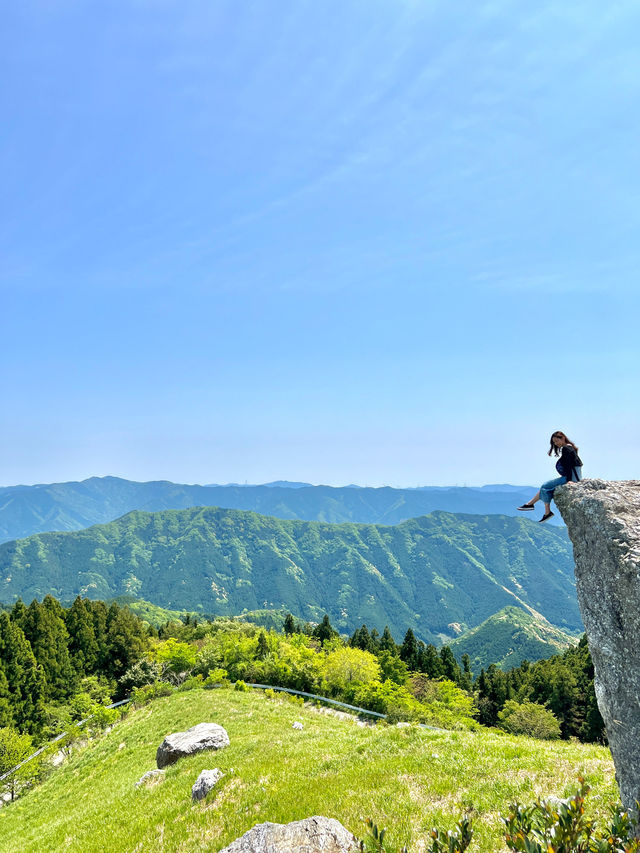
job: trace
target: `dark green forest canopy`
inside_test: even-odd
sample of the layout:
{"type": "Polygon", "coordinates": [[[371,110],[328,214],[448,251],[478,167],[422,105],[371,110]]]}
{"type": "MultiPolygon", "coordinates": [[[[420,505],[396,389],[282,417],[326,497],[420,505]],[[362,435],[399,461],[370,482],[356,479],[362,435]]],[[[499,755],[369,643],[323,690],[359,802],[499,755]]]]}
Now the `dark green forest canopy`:
{"type": "Polygon", "coordinates": [[[575,593],[570,544],[565,529],[541,527],[528,520],[499,516],[456,515],[440,511],[393,526],[361,524],[331,524],[278,519],[249,512],[206,507],[153,513],[134,511],[114,522],[71,533],[47,533],[0,545],[0,600],[41,599],[48,593],[67,601],[79,594],[104,600],[128,593],[169,609],[232,615],[248,610],[285,608],[305,620],[319,621],[326,612],[339,630],[350,632],[362,624],[388,625],[396,635],[410,627],[426,642],[444,643],[509,605],[520,605],[540,613],[553,624],[571,632],[582,629],[575,593]]]}

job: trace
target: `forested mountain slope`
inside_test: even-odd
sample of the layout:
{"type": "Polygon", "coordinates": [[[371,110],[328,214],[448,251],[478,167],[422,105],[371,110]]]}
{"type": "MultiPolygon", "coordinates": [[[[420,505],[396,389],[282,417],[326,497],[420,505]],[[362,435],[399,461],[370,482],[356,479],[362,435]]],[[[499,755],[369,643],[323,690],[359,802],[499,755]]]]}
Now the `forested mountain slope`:
{"type": "Polygon", "coordinates": [[[388,624],[395,636],[411,627],[426,642],[445,641],[478,624],[507,605],[518,604],[542,613],[553,624],[572,631],[582,628],[575,595],[571,549],[565,530],[542,527],[526,519],[497,516],[456,515],[438,511],[394,526],[288,521],[242,511],[202,507],[153,513],[135,511],[111,523],[71,533],[46,533],[0,545],[0,601],[12,602],[19,596],[28,601],[48,593],[65,600],[79,594],[106,599],[129,592],[164,607],[225,615],[267,607],[284,607],[301,618],[317,620],[327,612],[336,628],[349,632],[366,622],[370,627],[388,624]]]}
{"type": "Polygon", "coordinates": [[[313,486],[305,485],[295,488],[285,485],[241,486],[208,486],[175,484],[165,481],[139,483],[114,477],[92,477],[86,481],[0,488],[0,542],[25,537],[39,532],[79,530],[90,525],[109,522],[133,510],[154,511],[202,506],[216,506],[254,511],[281,518],[324,521],[334,523],[344,522],[393,524],[437,510],[471,513],[515,515],[517,506],[531,497],[532,488],[500,486],[407,489],[313,486]]]}
{"type": "Polygon", "coordinates": [[[546,621],[518,607],[508,606],[491,616],[480,625],[473,628],[459,638],[451,642],[450,646],[457,659],[461,660],[463,654],[469,654],[472,671],[476,673],[493,663],[504,669],[519,665],[523,660],[534,661],[560,653],[577,641],[546,621]]]}

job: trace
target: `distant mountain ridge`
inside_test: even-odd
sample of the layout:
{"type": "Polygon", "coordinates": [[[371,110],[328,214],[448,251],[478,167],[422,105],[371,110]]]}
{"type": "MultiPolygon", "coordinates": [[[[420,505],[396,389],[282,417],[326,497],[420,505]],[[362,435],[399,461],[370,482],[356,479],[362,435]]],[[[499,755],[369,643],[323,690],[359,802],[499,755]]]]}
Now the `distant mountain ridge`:
{"type": "Polygon", "coordinates": [[[543,527],[526,519],[438,512],[394,525],[338,524],[279,519],[245,511],[201,507],[152,513],[134,511],[113,522],[70,533],[44,533],[0,545],[0,601],[12,602],[19,596],[27,600],[50,593],[62,600],[79,594],[106,599],[129,593],[165,608],[231,615],[267,608],[284,608],[305,619],[320,620],[325,612],[338,629],[350,632],[361,625],[389,626],[396,637],[411,626],[427,643],[447,641],[513,603],[570,632],[582,629],[575,594],[571,548],[565,529],[543,527]]]}
{"type": "Polygon", "coordinates": [[[80,482],[0,487],[0,542],[21,538],[47,531],[70,531],[112,521],[133,510],[152,512],[201,506],[214,506],[251,511],[280,518],[339,523],[344,522],[394,524],[438,510],[463,513],[517,515],[516,507],[531,497],[533,488],[504,485],[476,487],[422,487],[413,489],[314,486],[283,481],[260,486],[245,485],[209,486],[176,484],[165,480],[140,483],[114,477],[93,477],[80,482]]]}

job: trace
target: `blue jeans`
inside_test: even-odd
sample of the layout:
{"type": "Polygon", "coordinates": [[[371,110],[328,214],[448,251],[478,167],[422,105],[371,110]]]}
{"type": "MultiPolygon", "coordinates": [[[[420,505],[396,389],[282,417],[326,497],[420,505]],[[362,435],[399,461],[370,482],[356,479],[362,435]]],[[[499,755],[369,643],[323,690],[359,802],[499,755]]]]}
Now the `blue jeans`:
{"type": "MultiPolygon", "coordinates": [[[[540,488],[540,498],[545,504],[549,504],[556,488],[567,483],[567,478],[563,476],[545,482],[540,488]]],[[[572,481],[576,482],[581,480],[581,468],[577,468],[573,470],[572,481]]]]}

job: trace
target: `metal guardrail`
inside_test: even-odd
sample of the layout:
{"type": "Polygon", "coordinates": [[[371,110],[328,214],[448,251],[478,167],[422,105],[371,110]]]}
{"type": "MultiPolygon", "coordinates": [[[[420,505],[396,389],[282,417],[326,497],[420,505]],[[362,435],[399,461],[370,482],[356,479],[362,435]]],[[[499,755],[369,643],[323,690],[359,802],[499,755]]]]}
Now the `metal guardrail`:
{"type": "MultiPolygon", "coordinates": [[[[23,761],[0,776],[0,782],[7,778],[33,759],[47,750],[54,744],[63,739],[69,733],[65,731],[58,735],[23,761]]],[[[117,707],[132,701],[132,696],[104,707],[109,709],[117,707]]],[[[96,715],[94,714],[75,724],[79,727],[83,725],[93,718],[96,715]]]]}
{"type": "MultiPolygon", "coordinates": [[[[350,711],[386,720],[388,715],[315,694],[284,687],[247,682],[247,687],[259,689],[268,689],[278,692],[285,692],[346,709],[350,711]]],[[[54,738],[23,761],[0,776],[0,783],[36,757],[44,752],[50,747],[61,740],[67,735],[66,731],[54,738]]],[[[104,707],[111,709],[131,702],[133,697],[128,698],[104,707]]],[[[420,727],[436,731],[442,731],[442,729],[424,724],[419,724],[420,727]]],[[[90,720],[96,715],[92,715],[77,723],[78,728],[90,720]]]]}
{"type": "MultiPolygon", "coordinates": [[[[247,686],[262,689],[269,689],[301,696],[327,703],[358,712],[360,714],[367,714],[382,719],[388,719],[388,715],[345,703],[325,697],[309,693],[288,688],[247,682],[247,686]]],[[[444,731],[443,729],[423,723],[418,723],[419,727],[435,731],[444,731]]]]}
{"type": "Polygon", "coordinates": [[[387,715],[367,709],[341,702],[330,698],[288,688],[271,685],[266,685],[247,682],[247,686],[260,689],[269,689],[280,692],[284,692],[312,699],[354,711],[363,714],[367,714],[382,719],[386,719],[387,715]]]}

